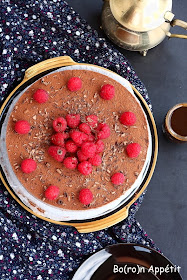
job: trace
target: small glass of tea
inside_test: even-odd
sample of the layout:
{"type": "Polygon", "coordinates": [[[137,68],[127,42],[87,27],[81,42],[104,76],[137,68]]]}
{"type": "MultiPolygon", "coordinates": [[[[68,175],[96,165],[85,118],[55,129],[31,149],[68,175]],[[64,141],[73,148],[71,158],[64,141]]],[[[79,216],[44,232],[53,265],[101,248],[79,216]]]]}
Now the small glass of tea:
{"type": "Polygon", "coordinates": [[[166,136],[171,140],[175,142],[182,143],[187,143],[187,103],[182,103],[176,105],[169,110],[165,118],[165,120],[163,126],[163,131],[166,136]]]}

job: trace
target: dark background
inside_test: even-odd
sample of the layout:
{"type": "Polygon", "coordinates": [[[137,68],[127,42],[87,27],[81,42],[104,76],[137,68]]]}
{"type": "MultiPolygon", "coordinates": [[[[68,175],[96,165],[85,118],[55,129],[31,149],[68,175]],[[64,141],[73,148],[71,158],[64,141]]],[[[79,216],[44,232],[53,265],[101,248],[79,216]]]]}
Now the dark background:
{"type": "MultiPolygon", "coordinates": [[[[171,143],[165,139],[162,133],[162,124],[166,113],[175,104],[187,101],[187,40],[174,38],[170,39],[166,38],[161,44],[149,51],[146,57],[141,56],[138,52],[131,52],[118,48],[130,62],[138,75],[145,85],[147,89],[152,102],[154,115],[158,131],[159,141],[159,151],[157,163],[154,174],[149,184],[147,192],[143,202],[136,216],[136,217],[148,234],[154,241],[168,259],[169,258],[174,264],[182,267],[181,274],[184,279],[187,279],[187,269],[186,265],[187,261],[187,184],[187,144],[177,144],[171,143]]],[[[101,12],[103,0],[67,0],[68,3],[94,28],[98,31],[100,36],[105,36],[100,28],[101,24],[101,12]]],[[[175,0],[173,4],[173,11],[176,17],[187,21],[187,1],[175,0]]],[[[170,32],[177,33],[183,33],[187,34],[182,28],[173,27],[170,32]]]]}

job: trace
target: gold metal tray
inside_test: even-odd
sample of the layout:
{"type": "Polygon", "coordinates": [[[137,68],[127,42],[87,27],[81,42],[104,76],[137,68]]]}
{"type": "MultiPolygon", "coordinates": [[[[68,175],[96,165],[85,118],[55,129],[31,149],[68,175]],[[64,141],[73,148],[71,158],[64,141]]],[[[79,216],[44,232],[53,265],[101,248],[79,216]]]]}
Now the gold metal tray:
{"type": "MultiPolygon", "coordinates": [[[[144,99],[141,95],[133,85],[131,85],[134,92],[136,96],[139,100],[144,109],[147,116],[148,120],[151,130],[153,145],[152,157],[149,169],[147,173],[146,177],[141,185],[134,195],[121,207],[110,213],[104,216],[84,221],[71,222],[55,221],[44,217],[40,215],[35,213],[30,209],[22,203],[17,195],[13,191],[6,180],[6,178],[2,170],[0,172],[0,178],[8,191],[13,198],[26,210],[37,217],[49,222],[65,226],[72,226],[76,228],[80,233],[85,233],[97,231],[111,226],[118,223],[124,219],[128,216],[128,211],[130,207],[140,196],[145,190],[151,178],[155,168],[157,158],[158,150],[158,140],[157,131],[154,119],[149,107],[144,99]]],[[[14,97],[15,93],[19,91],[20,87],[27,86],[33,82],[33,77],[38,79],[39,75],[41,76],[54,70],[64,66],[77,65],[86,65],[81,63],[77,63],[67,56],[62,56],[49,59],[41,62],[33,66],[26,70],[24,78],[20,84],[14,89],[6,99],[0,109],[0,119],[2,124],[2,119],[5,113],[6,108],[14,97]]],[[[96,67],[103,68],[95,65],[91,65],[96,67]]],[[[111,71],[106,69],[104,70],[111,71]]]]}

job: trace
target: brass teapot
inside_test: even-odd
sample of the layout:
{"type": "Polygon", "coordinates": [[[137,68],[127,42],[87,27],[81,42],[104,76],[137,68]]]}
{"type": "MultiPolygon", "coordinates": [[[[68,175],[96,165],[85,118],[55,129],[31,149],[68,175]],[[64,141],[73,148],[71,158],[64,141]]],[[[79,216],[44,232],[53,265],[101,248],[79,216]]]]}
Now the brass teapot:
{"type": "Polygon", "coordinates": [[[175,15],[171,12],[172,8],[172,0],[104,0],[104,3],[102,13],[102,27],[107,36],[115,43],[121,47],[128,50],[135,51],[139,51],[142,55],[146,56],[148,50],[156,46],[163,41],[166,36],[173,38],[182,38],[187,39],[187,35],[171,34],[169,31],[171,26],[175,26],[176,25],[182,27],[187,30],[187,22],[181,21],[183,20],[173,19],[175,15]]]}

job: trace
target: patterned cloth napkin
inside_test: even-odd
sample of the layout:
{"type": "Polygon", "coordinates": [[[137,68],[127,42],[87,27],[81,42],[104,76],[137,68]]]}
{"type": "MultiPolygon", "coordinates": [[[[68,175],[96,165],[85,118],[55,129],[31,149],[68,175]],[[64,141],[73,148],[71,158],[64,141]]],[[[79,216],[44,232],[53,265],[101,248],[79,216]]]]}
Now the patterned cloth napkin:
{"type": "MultiPolygon", "coordinates": [[[[2,101],[21,80],[27,68],[45,59],[69,54],[77,62],[83,62],[100,65],[109,69],[128,79],[139,91],[151,107],[146,89],[125,57],[116,50],[103,38],[99,38],[97,32],[90,27],[64,0],[1,0],[0,5],[0,77],[0,97],[2,101]]],[[[0,279],[7,280],[29,279],[59,280],[71,279],[76,270],[84,260],[88,258],[91,254],[107,246],[118,242],[139,243],[158,249],[144,231],[134,217],[143,199],[144,194],[132,205],[128,218],[113,227],[93,233],[79,234],[75,228],[57,225],[41,220],[32,215],[22,208],[9,194],[1,182],[0,187],[0,279]]]]}

